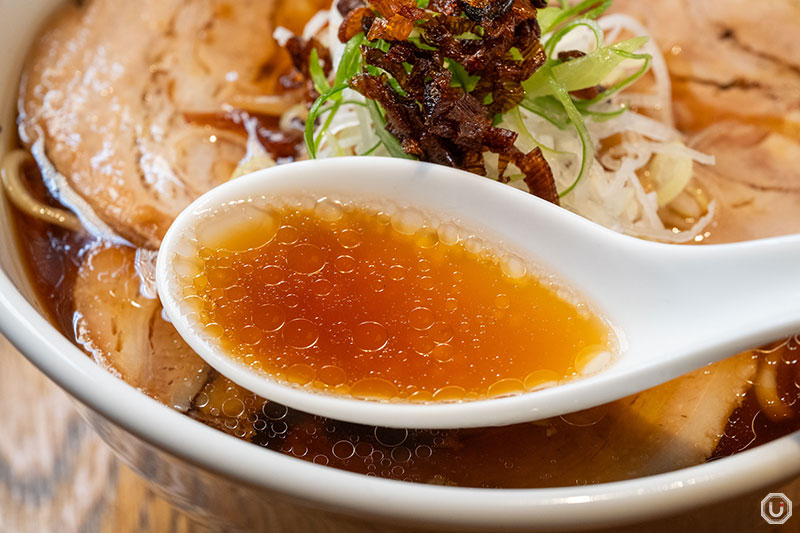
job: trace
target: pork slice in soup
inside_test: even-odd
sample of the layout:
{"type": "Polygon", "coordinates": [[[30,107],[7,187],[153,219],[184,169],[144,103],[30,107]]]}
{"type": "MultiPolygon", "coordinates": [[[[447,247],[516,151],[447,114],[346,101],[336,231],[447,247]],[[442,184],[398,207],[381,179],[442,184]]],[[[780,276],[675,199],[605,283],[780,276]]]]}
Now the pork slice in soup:
{"type": "Polygon", "coordinates": [[[162,307],[157,299],[145,297],[140,291],[141,281],[135,270],[135,250],[128,248],[98,244],[86,252],[76,280],[73,294],[75,310],[74,323],[77,340],[93,357],[97,362],[132,385],[165,404],[180,410],[186,410],[207,379],[208,367],[185,343],[171,324],[162,319],[162,307]]]}
{"type": "Polygon", "coordinates": [[[95,0],[82,7],[69,6],[41,36],[33,49],[22,83],[20,134],[27,146],[36,145],[40,157],[45,156],[108,225],[138,246],[156,247],[175,215],[193,199],[211,187],[228,179],[246,150],[246,136],[186,118],[197,113],[218,113],[237,96],[273,94],[279,90],[278,78],[289,60],[271,36],[277,23],[297,28],[321,6],[318,1],[283,2],[278,0],[206,1],[147,0],[140,2],[95,0]]]}
{"type": "MultiPolygon", "coordinates": [[[[793,138],[771,129],[763,124],[725,121],[708,128],[696,136],[694,147],[716,157],[717,163],[712,167],[703,168],[698,171],[699,181],[718,202],[717,217],[710,229],[711,235],[709,242],[728,242],[782,235],[800,232],[800,137],[793,138]]],[[[800,80],[797,87],[800,93],[800,80]]]]}
{"type": "MultiPolygon", "coordinates": [[[[731,242],[800,232],[800,89],[800,60],[793,50],[800,49],[800,5],[789,0],[777,0],[755,4],[739,0],[659,2],[642,2],[635,0],[614,0],[612,11],[634,16],[644,24],[664,54],[671,77],[676,127],[689,135],[689,146],[716,157],[714,166],[696,166],[696,182],[717,201],[717,215],[704,242],[731,242]]],[[[689,209],[681,215],[698,216],[689,209]]]]}
{"type": "Polygon", "coordinates": [[[768,122],[776,129],[794,138],[800,133],[800,60],[794,51],[800,46],[800,34],[796,31],[800,20],[800,6],[792,0],[774,0],[755,3],[739,0],[694,1],[690,0],[643,2],[636,0],[615,0],[611,11],[631,15],[643,23],[663,52],[671,75],[677,127],[684,132],[696,132],[719,121],[730,119],[768,122]]]}

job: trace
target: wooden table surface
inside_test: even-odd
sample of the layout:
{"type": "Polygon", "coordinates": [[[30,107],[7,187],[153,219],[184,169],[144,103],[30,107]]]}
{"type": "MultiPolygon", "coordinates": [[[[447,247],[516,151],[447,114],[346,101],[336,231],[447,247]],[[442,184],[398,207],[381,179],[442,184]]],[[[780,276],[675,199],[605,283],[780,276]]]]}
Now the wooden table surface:
{"type": "MultiPolygon", "coordinates": [[[[68,396],[28,362],[0,335],[0,474],[0,533],[55,532],[61,533],[128,532],[206,532],[206,528],[194,523],[151,491],[142,479],[121,463],[79,415],[68,396]]],[[[703,510],[680,517],[680,529],[690,526],[695,531],[719,531],[720,516],[724,514],[741,526],[734,529],[740,531],[800,531],[800,519],[782,528],[767,526],[758,516],[758,493],[745,503],[717,505],[713,510],[703,510]]],[[[793,482],[769,489],[784,492],[800,506],[800,478],[793,482]]],[[[663,530],[656,524],[646,526],[649,531],[663,530]]]]}
{"type": "Polygon", "coordinates": [[[78,414],[71,399],[18,353],[4,338],[0,337],[0,469],[0,533],[51,532],[188,532],[203,531],[150,490],[143,480],[117,459],[113,453],[78,414]]]}

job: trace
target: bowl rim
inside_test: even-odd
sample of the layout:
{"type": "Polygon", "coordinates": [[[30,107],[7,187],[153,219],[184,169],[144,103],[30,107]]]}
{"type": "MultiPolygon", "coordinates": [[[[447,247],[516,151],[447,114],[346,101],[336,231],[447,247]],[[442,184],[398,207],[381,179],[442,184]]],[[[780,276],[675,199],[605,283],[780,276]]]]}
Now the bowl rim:
{"type": "Polygon", "coordinates": [[[732,498],[800,474],[800,431],[734,456],[663,474],[590,486],[519,489],[490,489],[436,486],[371,477],[319,465],[258,447],[202,424],[150,398],[102,368],[63,335],[32,306],[0,268],[0,330],[25,357],[77,400],[137,437],[163,451],[213,472],[258,488],[275,492],[336,512],[418,524],[458,526],[468,528],[496,527],[515,528],[531,526],[562,529],[589,525],[616,525],[669,515],[732,498]]]}

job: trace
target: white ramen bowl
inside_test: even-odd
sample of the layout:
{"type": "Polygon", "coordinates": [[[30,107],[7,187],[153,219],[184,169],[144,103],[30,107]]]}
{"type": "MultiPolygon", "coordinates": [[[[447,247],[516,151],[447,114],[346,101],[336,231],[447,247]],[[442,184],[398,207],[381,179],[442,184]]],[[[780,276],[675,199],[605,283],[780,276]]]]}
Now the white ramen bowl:
{"type": "MultiPolygon", "coordinates": [[[[717,513],[718,526],[726,520],[741,530],[743,516],[752,524],[759,524],[758,500],[800,472],[800,432],[732,457],[669,473],[626,481],[583,487],[506,490],[431,486],[368,477],[306,462],[255,446],[206,426],[152,400],[96,365],[86,354],[58,332],[42,315],[42,306],[36,302],[19,257],[9,219],[9,208],[5,200],[0,202],[0,330],[35,365],[76,399],[84,416],[117,453],[170,501],[199,519],[231,530],[310,531],[397,531],[412,527],[483,530],[492,529],[550,529],[571,530],[656,520],[661,529],[694,521],[687,513],[700,508],[717,513]]],[[[0,110],[2,114],[1,150],[7,150],[13,141],[18,78],[25,54],[45,18],[60,2],[54,0],[0,1],[0,110]]]]}

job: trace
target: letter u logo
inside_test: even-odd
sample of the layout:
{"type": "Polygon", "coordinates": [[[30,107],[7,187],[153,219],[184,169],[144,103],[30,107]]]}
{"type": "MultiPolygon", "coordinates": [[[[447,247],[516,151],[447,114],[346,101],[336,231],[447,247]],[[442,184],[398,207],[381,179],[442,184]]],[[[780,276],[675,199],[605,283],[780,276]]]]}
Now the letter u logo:
{"type": "Polygon", "coordinates": [[[774,518],[779,518],[784,512],[784,502],[779,502],[779,508],[777,513],[775,512],[773,508],[773,504],[776,503],[775,500],[773,500],[769,502],[768,507],[768,513],[774,518]]]}

